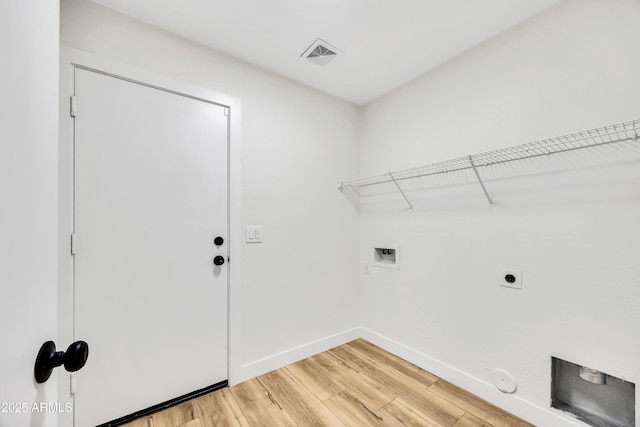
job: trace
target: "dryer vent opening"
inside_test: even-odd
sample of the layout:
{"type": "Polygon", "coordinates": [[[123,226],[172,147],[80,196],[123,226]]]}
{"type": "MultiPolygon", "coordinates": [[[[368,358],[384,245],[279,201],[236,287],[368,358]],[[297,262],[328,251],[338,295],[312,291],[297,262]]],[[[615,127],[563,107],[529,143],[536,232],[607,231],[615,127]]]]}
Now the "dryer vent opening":
{"type": "Polygon", "coordinates": [[[552,376],[551,407],[571,413],[586,424],[596,427],[635,427],[635,384],[594,369],[556,358],[552,358],[552,376]]]}

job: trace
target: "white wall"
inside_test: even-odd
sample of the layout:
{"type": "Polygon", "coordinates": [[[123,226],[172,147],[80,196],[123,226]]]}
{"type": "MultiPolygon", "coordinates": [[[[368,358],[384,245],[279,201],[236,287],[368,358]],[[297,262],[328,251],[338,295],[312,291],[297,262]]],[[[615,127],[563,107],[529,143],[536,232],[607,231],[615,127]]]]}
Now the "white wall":
{"type": "Polygon", "coordinates": [[[0,354],[0,403],[4,409],[0,415],[0,427],[36,427],[56,425],[56,412],[32,411],[34,403],[57,403],[56,374],[45,384],[36,385],[33,374],[35,358],[40,347],[45,341],[57,339],[57,233],[57,112],[58,82],[58,0],[53,0],[26,1],[0,1],[0,41],[3,53],[3,65],[0,71],[0,118],[0,194],[3,202],[0,211],[0,336],[3,345],[0,354]],[[11,412],[12,407],[7,404],[27,404],[27,413],[11,412]]]}
{"type": "MultiPolygon", "coordinates": [[[[544,411],[549,405],[551,355],[592,367],[636,383],[640,382],[638,327],[640,323],[640,228],[636,225],[640,214],[640,150],[637,143],[509,164],[481,170],[497,206],[489,208],[472,172],[430,179],[407,192],[416,206],[411,212],[390,186],[361,198],[361,264],[370,263],[374,243],[400,244],[401,271],[372,267],[369,276],[361,272],[362,322],[370,338],[540,425],[564,425],[544,411]],[[508,369],[519,383],[515,396],[504,395],[488,384],[490,368],[508,369]],[[524,289],[519,291],[498,286],[500,267],[522,269],[524,289]]],[[[624,121],[640,118],[640,2],[631,0],[566,0],[535,18],[508,31],[365,107],[361,119],[361,174],[366,175],[433,162],[624,121]]]]}
{"type": "MultiPolygon", "coordinates": [[[[352,105],[239,61],[85,0],[62,0],[61,5],[61,43],[114,60],[240,98],[242,103],[242,225],[263,225],[263,244],[242,245],[242,260],[231,260],[235,269],[242,268],[242,283],[231,286],[241,286],[242,300],[241,325],[231,325],[232,332],[241,334],[241,360],[231,358],[232,383],[276,367],[292,358],[304,356],[352,336],[350,331],[358,325],[358,232],[357,215],[336,190],[335,183],[341,176],[358,173],[358,108],[352,105]]],[[[238,309],[238,301],[232,301],[232,311],[238,309]]]]}

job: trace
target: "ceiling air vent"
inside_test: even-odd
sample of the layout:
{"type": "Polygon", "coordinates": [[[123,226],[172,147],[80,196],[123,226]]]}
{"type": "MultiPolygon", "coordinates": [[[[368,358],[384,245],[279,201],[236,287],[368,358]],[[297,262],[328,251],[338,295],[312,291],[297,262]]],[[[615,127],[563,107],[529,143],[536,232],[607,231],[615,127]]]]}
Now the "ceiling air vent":
{"type": "Polygon", "coordinates": [[[340,50],[336,48],[328,43],[318,38],[301,56],[302,57],[321,66],[325,66],[335,58],[340,50]]]}

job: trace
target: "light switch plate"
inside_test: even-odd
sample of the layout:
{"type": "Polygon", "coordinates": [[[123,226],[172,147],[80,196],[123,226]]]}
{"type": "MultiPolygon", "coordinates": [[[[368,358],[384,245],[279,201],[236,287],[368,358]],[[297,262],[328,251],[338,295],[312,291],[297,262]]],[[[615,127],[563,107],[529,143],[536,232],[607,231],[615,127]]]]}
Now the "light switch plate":
{"type": "Polygon", "coordinates": [[[261,243],[262,241],[262,227],[260,226],[246,226],[246,243],[261,243]]]}

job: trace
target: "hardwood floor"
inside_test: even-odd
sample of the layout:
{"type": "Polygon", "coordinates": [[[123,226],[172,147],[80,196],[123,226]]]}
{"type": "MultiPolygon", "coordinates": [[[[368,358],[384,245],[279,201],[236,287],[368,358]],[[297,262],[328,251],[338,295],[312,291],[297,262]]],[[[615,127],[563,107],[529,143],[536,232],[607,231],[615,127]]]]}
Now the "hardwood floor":
{"type": "Polygon", "coordinates": [[[532,425],[457,387],[363,340],[359,339],[229,388],[223,389],[128,424],[126,427],[268,427],[307,426],[352,427],[379,426],[402,427],[410,426],[447,427],[523,427],[532,425]]]}

